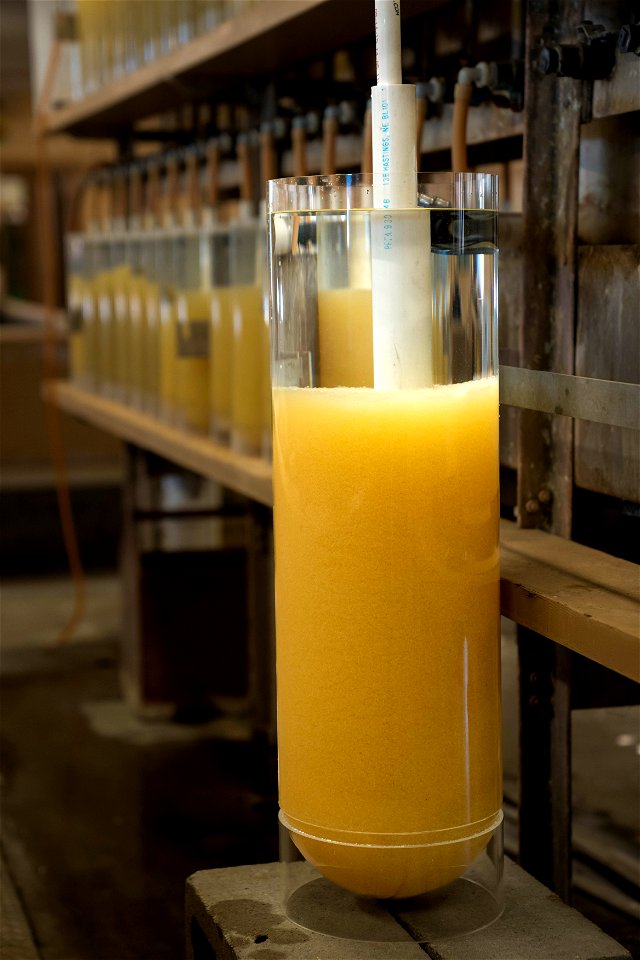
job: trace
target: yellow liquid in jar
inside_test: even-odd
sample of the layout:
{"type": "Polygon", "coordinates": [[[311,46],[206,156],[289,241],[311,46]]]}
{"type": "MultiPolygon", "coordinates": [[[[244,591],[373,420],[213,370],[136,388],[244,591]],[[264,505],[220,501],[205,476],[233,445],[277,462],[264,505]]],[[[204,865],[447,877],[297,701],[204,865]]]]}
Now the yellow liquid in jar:
{"type": "Polygon", "coordinates": [[[262,455],[269,459],[271,458],[272,436],[272,400],[270,366],[270,336],[267,312],[263,317],[260,332],[261,370],[261,388],[260,401],[262,433],[261,446],[262,455]]]}
{"type": "Polygon", "coordinates": [[[99,364],[100,348],[100,324],[98,310],[98,300],[96,292],[96,277],[85,279],[82,301],[82,320],[85,334],[86,378],[86,384],[91,389],[98,390],[100,379],[100,368],[99,364]]]}
{"type": "Polygon", "coordinates": [[[115,391],[117,366],[116,355],[116,335],[113,271],[102,271],[94,277],[93,286],[96,305],[96,314],[98,318],[98,377],[101,390],[109,395],[115,391]]]}
{"type": "Polygon", "coordinates": [[[175,402],[175,369],[176,347],[176,294],[172,289],[164,289],[160,295],[159,314],[158,358],[159,374],[158,378],[159,392],[159,408],[161,416],[171,423],[175,418],[176,413],[175,402]]]}
{"type": "Polygon", "coordinates": [[[174,398],[178,421],[188,427],[201,431],[207,431],[209,424],[209,345],[211,306],[211,291],[188,291],[178,294],[176,305],[177,312],[175,374],[175,394],[174,398]]]}
{"type": "Polygon", "coordinates": [[[232,301],[233,287],[217,287],[212,290],[211,315],[211,363],[210,396],[211,427],[213,435],[222,440],[228,439],[231,421],[231,372],[233,348],[233,334],[232,301]]]}
{"type": "Polygon", "coordinates": [[[130,347],[131,339],[129,308],[129,297],[132,279],[131,271],[128,265],[121,265],[111,270],[111,277],[113,301],[114,341],[114,356],[113,379],[115,388],[119,397],[125,400],[128,396],[131,388],[132,376],[130,347]]]}
{"type": "Polygon", "coordinates": [[[324,387],[351,386],[373,386],[373,349],[372,298],[371,289],[345,288],[318,290],[318,325],[320,368],[320,385],[324,387]]]}
{"type": "Polygon", "coordinates": [[[131,274],[129,286],[129,309],[128,342],[127,352],[128,356],[128,391],[129,401],[141,407],[145,389],[144,378],[145,353],[149,350],[147,331],[147,299],[148,281],[142,274],[131,274]]]}
{"type": "Polygon", "coordinates": [[[82,275],[73,274],[69,277],[68,288],[69,342],[69,359],[70,377],[73,382],[82,385],[86,384],[88,369],[87,346],[87,335],[84,320],[83,305],[87,283],[82,275]]]}
{"type": "Polygon", "coordinates": [[[160,365],[159,361],[160,349],[160,289],[158,284],[148,279],[145,281],[144,296],[143,351],[142,358],[142,403],[145,408],[155,413],[159,407],[160,397],[160,365]]]}
{"type": "Polygon", "coordinates": [[[463,873],[485,846],[500,820],[501,795],[499,653],[498,443],[498,378],[454,385],[405,391],[274,388],[274,508],[280,807],[282,816],[302,854],[331,880],[356,893],[381,897],[409,897],[440,887],[463,873]]]}
{"type": "Polygon", "coordinates": [[[247,286],[233,287],[233,327],[231,429],[231,445],[238,452],[251,455],[259,454],[262,446],[263,415],[262,410],[262,387],[264,350],[262,332],[264,312],[262,286],[247,286]]]}

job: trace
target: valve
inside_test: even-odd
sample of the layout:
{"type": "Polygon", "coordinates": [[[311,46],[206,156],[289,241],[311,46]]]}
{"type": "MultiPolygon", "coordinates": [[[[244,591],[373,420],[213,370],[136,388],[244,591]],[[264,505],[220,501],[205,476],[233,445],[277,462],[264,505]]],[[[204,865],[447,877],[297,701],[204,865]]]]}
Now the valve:
{"type": "Polygon", "coordinates": [[[619,32],[617,42],[618,50],[622,53],[633,53],[640,57],[640,23],[624,24],[619,32]]]}
{"type": "Polygon", "coordinates": [[[589,80],[609,78],[615,66],[615,50],[619,43],[619,34],[608,31],[601,25],[585,20],[578,27],[575,43],[543,43],[537,56],[537,69],[544,75],[553,75],[589,80]]]}
{"type": "Polygon", "coordinates": [[[473,83],[479,90],[484,91],[493,102],[501,106],[507,106],[513,110],[521,110],[523,106],[524,90],[524,77],[522,61],[507,61],[503,62],[478,62],[475,67],[463,67],[458,73],[458,83],[473,83]]]}

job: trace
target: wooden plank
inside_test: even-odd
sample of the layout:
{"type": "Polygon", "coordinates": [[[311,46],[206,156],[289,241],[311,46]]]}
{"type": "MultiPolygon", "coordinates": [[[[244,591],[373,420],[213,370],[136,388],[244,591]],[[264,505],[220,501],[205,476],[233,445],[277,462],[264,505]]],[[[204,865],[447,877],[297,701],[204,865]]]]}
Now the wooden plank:
{"type": "Polygon", "coordinates": [[[549,843],[549,836],[562,836],[565,828],[565,813],[561,805],[553,802],[554,792],[571,800],[571,651],[523,627],[518,628],[520,745],[519,757],[520,783],[519,835],[519,859],[529,864],[529,868],[541,882],[556,887],[556,892],[567,902],[571,895],[571,877],[564,864],[565,851],[562,844],[549,843]]]}
{"type": "Polygon", "coordinates": [[[512,523],[501,521],[502,584],[501,593],[501,609],[504,616],[604,666],[640,683],[640,570],[638,566],[565,539],[539,531],[519,529],[512,523]]]}
{"type": "Polygon", "coordinates": [[[640,243],[640,166],[637,159],[640,154],[640,128],[637,115],[625,115],[592,120],[581,127],[578,235],[580,245],[623,245],[640,243]]]}
{"type": "Polygon", "coordinates": [[[634,431],[640,429],[640,384],[527,369],[500,364],[500,403],[618,427],[634,431]]]}
{"type": "MultiPolygon", "coordinates": [[[[520,366],[519,338],[524,316],[522,275],[523,263],[523,219],[521,215],[506,213],[500,216],[499,226],[500,248],[499,315],[499,354],[500,364],[520,366]]],[[[504,406],[500,412],[500,464],[516,470],[518,459],[519,410],[504,406]]]]}
{"type": "Polygon", "coordinates": [[[61,309],[48,310],[44,305],[12,297],[5,297],[0,302],[0,310],[9,322],[0,326],[0,339],[5,342],[21,342],[42,340],[47,332],[45,328],[47,323],[51,323],[57,339],[66,339],[67,333],[66,311],[61,309]]]}
{"type": "MultiPolygon", "coordinates": [[[[485,103],[471,108],[468,115],[467,128],[467,144],[472,145],[490,142],[522,135],[524,128],[523,114],[511,111],[490,103],[485,103]]],[[[427,154],[447,150],[451,148],[451,137],[453,108],[453,104],[444,104],[441,114],[428,119],[423,125],[420,143],[420,153],[427,154]]]]}
{"type": "MultiPolygon", "coordinates": [[[[605,378],[639,384],[640,380],[640,333],[637,321],[637,308],[640,291],[640,246],[583,246],[579,250],[579,309],[576,340],[576,373],[583,376],[605,378]]],[[[637,502],[640,489],[640,446],[637,431],[593,423],[578,422],[575,427],[575,479],[578,486],[593,491],[637,502]]]]}
{"type": "Polygon", "coordinates": [[[156,453],[178,464],[214,480],[266,505],[271,505],[271,469],[269,464],[260,458],[243,456],[217,444],[205,437],[186,433],[155,418],[62,381],[44,383],[44,399],[125,441],[156,453]]]}
{"type": "Polygon", "coordinates": [[[616,67],[611,79],[594,81],[593,90],[592,113],[594,118],[606,117],[640,110],[640,59],[633,53],[622,54],[616,50],[616,67]]]}
{"type": "MultiPolygon", "coordinates": [[[[121,464],[112,458],[98,457],[82,462],[77,462],[75,458],[69,456],[67,461],[66,480],[71,488],[101,488],[118,487],[124,478],[121,464]]],[[[16,491],[39,490],[54,489],[56,481],[56,474],[50,462],[31,463],[14,465],[3,462],[0,480],[0,492],[5,493],[16,491]]],[[[78,424],[87,430],[91,429],[78,424]]]]}
{"type": "MultiPolygon", "coordinates": [[[[47,160],[51,168],[64,171],[87,170],[94,166],[114,162],[117,156],[115,145],[103,140],[91,141],[85,140],[79,150],[77,140],[67,136],[54,136],[47,141],[47,160]]],[[[27,128],[24,136],[20,136],[17,130],[11,130],[11,137],[4,139],[0,152],[0,166],[4,172],[19,172],[35,170],[38,162],[38,143],[31,128],[27,128]]]]}

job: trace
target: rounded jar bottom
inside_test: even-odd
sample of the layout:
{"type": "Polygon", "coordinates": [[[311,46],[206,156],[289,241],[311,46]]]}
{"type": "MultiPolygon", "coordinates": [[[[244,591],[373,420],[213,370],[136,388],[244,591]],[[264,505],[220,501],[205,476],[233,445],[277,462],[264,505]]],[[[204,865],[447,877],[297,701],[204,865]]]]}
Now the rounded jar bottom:
{"type": "Polygon", "coordinates": [[[288,829],[281,823],[281,855],[284,908],[288,918],[305,929],[341,938],[387,942],[407,940],[424,943],[470,934],[493,923],[503,912],[502,874],[503,870],[502,820],[489,832],[451,842],[406,846],[346,844],[314,838],[288,829]]]}

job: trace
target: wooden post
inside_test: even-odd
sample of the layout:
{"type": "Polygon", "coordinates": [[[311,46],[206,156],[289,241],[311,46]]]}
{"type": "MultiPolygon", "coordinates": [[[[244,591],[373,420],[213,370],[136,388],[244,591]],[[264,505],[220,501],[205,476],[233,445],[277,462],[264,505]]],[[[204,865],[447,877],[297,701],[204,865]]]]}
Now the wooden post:
{"type": "Polygon", "coordinates": [[[571,890],[571,652],[527,628],[518,627],[520,719],[520,770],[519,861],[526,870],[568,902],[571,890]]]}
{"type": "MultiPolygon", "coordinates": [[[[579,149],[582,94],[580,80],[543,75],[537,70],[535,52],[541,39],[554,42],[573,40],[583,15],[583,0],[529,0],[526,19],[525,116],[525,169],[523,290],[526,307],[520,334],[520,358],[522,367],[572,374],[574,370],[574,335],[576,320],[576,251],[579,149]]],[[[533,633],[519,630],[520,681],[520,862],[524,868],[569,901],[571,887],[571,686],[570,653],[533,633]]],[[[571,536],[573,473],[573,420],[524,410],[520,414],[518,466],[518,523],[524,527],[540,527],[567,538],[571,536]]]]}
{"type": "MultiPolygon", "coordinates": [[[[525,252],[523,278],[525,313],[520,340],[521,366],[570,374],[574,372],[574,337],[576,310],[576,248],[581,97],[581,81],[539,74],[535,64],[535,51],[540,38],[558,41],[573,37],[583,14],[583,0],[531,0],[527,9],[527,49],[525,84],[525,175],[524,220],[525,252]]],[[[544,528],[568,538],[571,533],[573,426],[571,420],[524,410],[521,416],[518,479],[519,526],[544,528]]]]}

